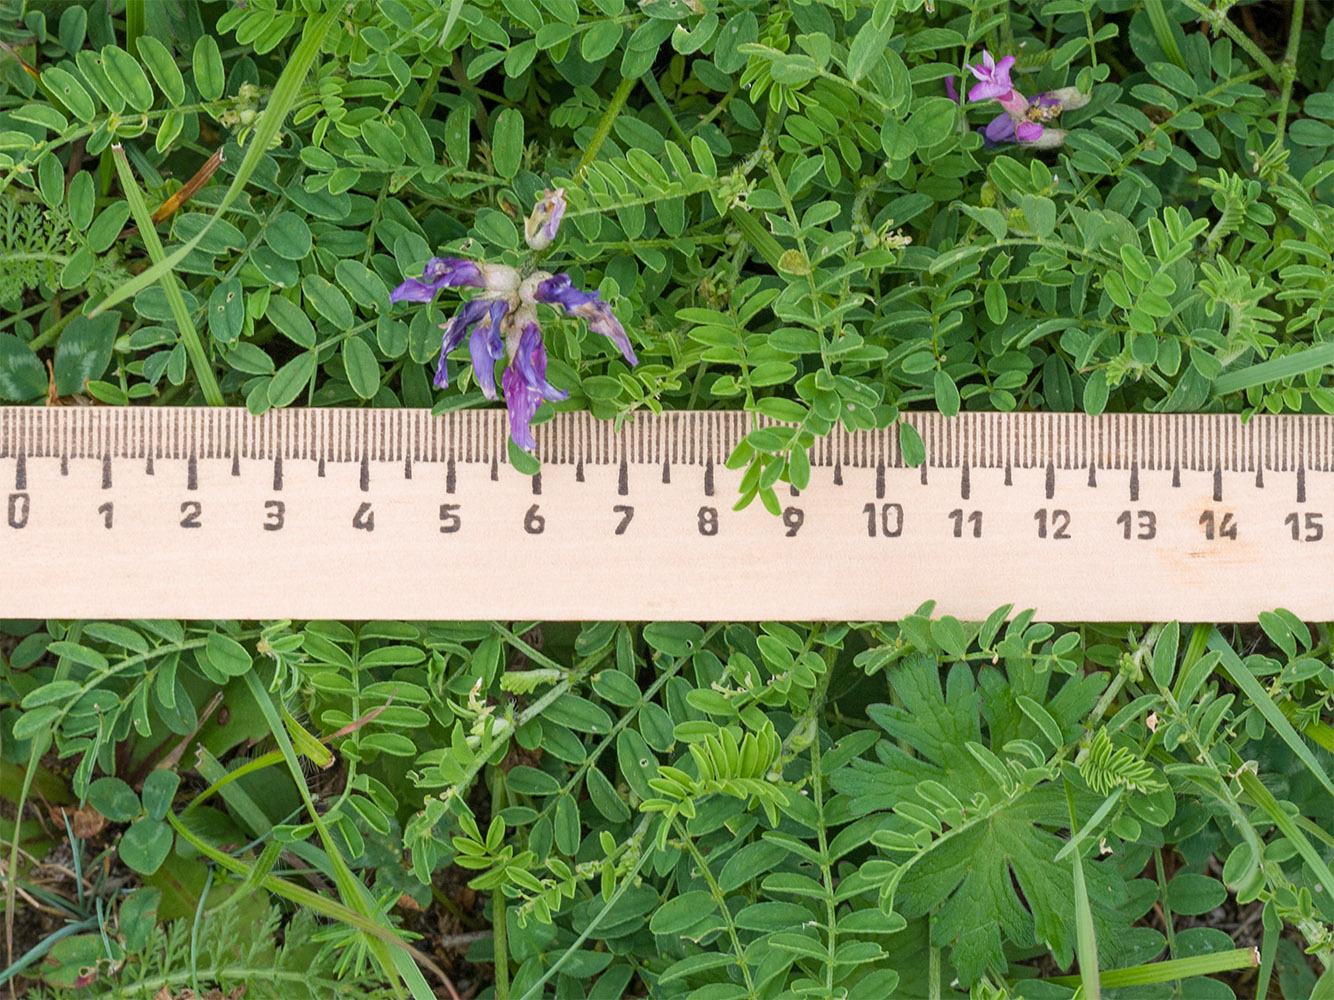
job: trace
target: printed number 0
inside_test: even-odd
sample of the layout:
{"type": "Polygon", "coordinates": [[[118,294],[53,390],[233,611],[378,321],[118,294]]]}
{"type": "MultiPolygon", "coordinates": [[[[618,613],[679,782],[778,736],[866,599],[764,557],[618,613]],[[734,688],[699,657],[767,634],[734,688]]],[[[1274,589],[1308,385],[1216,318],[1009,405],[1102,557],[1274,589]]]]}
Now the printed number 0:
{"type": "Polygon", "coordinates": [[[21,529],[27,526],[30,510],[30,501],[29,494],[25,492],[9,493],[7,519],[9,527],[16,529],[21,529]]]}

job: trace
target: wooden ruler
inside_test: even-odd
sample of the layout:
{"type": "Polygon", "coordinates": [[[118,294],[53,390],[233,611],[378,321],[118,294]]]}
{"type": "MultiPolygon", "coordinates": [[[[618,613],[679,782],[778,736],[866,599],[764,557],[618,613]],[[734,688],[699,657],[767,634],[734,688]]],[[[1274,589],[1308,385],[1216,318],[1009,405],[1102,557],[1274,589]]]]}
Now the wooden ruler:
{"type": "Polygon", "coordinates": [[[926,446],[925,464],[905,466],[896,431],[835,433],[815,444],[809,486],[797,492],[780,483],[781,517],[759,505],[734,512],[739,475],[724,460],[750,426],[742,413],[639,413],[620,431],[585,414],[562,414],[536,431],[541,474],[522,475],[507,463],[505,412],[492,409],[433,416],[418,410],[327,409],[274,411],[257,418],[240,409],[0,408],[0,617],[93,617],[483,619],[878,620],[899,618],[934,598],[937,613],[978,620],[1005,603],[1051,620],[1254,620],[1260,611],[1282,606],[1311,621],[1334,618],[1334,418],[1321,416],[1235,417],[1215,415],[909,414],[926,446]]]}

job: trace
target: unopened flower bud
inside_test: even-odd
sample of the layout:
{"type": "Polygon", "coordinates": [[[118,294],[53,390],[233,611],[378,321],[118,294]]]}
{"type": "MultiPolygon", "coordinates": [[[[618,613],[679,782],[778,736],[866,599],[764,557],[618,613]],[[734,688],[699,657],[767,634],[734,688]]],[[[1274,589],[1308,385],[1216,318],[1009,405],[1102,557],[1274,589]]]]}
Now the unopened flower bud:
{"type": "Polygon", "coordinates": [[[1027,147],[1035,149],[1047,149],[1061,147],[1067,134],[1066,130],[1047,127],[1042,129],[1041,134],[1035,139],[1023,142],[1027,147]]]}
{"type": "Polygon", "coordinates": [[[525,223],[525,238],[529,247],[534,250],[542,250],[549,246],[554,239],[566,209],[564,189],[558,188],[553,191],[544,191],[543,196],[525,223]]]}
{"type": "Polygon", "coordinates": [[[1092,95],[1080,92],[1076,87],[1064,87],[1049,92],[1045,95],[1058,101],[1062,110],[1075,110],[1083,107],[1089,103],[1092,95]]]}

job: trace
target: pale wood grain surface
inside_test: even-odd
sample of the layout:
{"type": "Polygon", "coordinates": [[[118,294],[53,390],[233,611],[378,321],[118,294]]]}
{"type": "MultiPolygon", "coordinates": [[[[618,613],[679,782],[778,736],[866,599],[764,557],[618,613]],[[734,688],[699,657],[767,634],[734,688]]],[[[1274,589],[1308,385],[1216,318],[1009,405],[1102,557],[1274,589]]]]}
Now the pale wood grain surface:
{"type": "Polygon", "coordinates": [[[0,408],[0,617],[96,617],[484,619],[880,620],[898,618],[934,598],[937,613],[978,620],[1005,603],[1052,620],[1253,620],[1258,612],[1282,606],[1309,620],[1334,618],[1334,418],[1151,415],[1088,417],[1065,414],[908,415],[927,443],[926,470],[903,466],[895,432],[836,433],[816,444],[810,485],[798,494],[779,484],[786,520],[769,515],[759,504],[732,512],[740,473],[725,469],[724,460],[747,426],[742,414],[639,414],[620,431],[585,414],[563,414],[536,430],[544,467],[539,484],[506,463],[504,412],[475,411],[432,418],[423,411],[300,410],[251,417],[241,410],[0,408]]]}

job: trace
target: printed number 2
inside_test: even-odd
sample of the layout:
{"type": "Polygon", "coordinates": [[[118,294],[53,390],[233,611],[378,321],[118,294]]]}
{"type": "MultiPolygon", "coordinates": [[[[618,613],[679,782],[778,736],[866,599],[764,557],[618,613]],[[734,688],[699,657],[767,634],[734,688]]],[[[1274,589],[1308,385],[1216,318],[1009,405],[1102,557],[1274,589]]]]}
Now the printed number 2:
{"type": "Polygon", "coordinates": [[[199,519],[202,513],[202,504],[196,501],[181,502],[180,511],[183,516],[179,523],[182,528],[198,528],[203,527],[199,519]]]}

